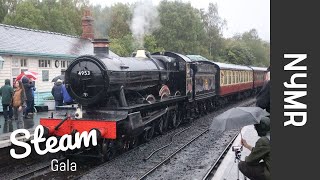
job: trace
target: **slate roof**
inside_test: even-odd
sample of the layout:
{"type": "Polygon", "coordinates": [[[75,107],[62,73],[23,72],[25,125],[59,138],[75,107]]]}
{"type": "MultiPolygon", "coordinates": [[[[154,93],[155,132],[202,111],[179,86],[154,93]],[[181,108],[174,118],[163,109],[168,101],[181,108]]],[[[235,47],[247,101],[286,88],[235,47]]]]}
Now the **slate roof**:
{"type": "MultiPolygon", "coordinates": [[[[27,56],[36,56],[56,58],[68,58],[72,59],[80,55],[88,54],[93,56],[93,46],[90,40],[74,36],[67,35],[53,32],[37,30],[2,24],[0,24],[0,54],[7,54],[27,56]]],[[[110,56],[116,57],[117,55],[110,51],[110,56]]]]}

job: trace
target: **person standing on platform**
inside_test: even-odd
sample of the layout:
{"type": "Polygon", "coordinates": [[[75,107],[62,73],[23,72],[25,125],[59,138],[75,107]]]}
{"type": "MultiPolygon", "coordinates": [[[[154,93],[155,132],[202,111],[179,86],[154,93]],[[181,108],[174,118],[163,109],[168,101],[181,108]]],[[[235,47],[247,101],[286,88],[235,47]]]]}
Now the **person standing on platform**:
{"type": "Polygon", "coordinates": [[[63,99],[64,104],[67,105],[73,104],[73,99],[72,99],[67,91],[67,90],[64,83],[63,85],[62,83],[62,87],[63,99]]]}
{"type": "Polygon", "coordinates": [[[62,84],[62,80],[60,79],[58,79],[53,87],[51,92],[54,98],[55,102],[55,107],[59,106],[63,106],[63,97],[62,84]]]}
{"type": "Polygon", "coordinates": [[[12,98],[12,104],[11,102],[13,109],[14,119],[17,120],[17,128],[20,129],[24,128],[23,113],[24,109],[26,106],[26,96],[23,84],[21,81],[16,81],[14,85],[15,87],[15,89],[12,98]]]}
{"type": "Polygon", "coordinates": [[[8,119],[8,118],[12,119],[13,114],[12,109],[12,107],[10,106],[12,98],[13,92],[13,88],[10,84],[10,80],[8,79],[5,80],[5,85],[0,88],[0,96],[2,96],[2,99],[3,113],[5,121],[9,120],[8,119]]]}
{"type": "Polygon", "coordinates": [[[25,109],[25,113],[24,115],[26,119],[30,119],[31,118],[28,114],[32,112],[31,107],[32,109],[33,97],[32,92],[35,85],[35,82],[30,79],[26,77],[24,77],[23,76],[22,81],[25,91],[27,102],[26,100],[27,104],[27,108],[25,109]]]}

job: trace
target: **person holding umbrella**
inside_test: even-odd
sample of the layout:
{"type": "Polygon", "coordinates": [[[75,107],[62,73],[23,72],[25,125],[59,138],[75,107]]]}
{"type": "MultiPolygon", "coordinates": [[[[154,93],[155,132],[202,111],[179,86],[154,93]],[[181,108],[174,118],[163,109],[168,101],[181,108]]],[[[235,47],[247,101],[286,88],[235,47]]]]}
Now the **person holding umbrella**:
{"type": "Polygon", "coordinates": [[[241,144],[243,146],[251,151],[250,156],[246,157],[245,161],[240,161],[240,158],[236,158],[235,162],[239,162],[238,167],[238,180],[239,178],[239,171],[252,180],[270,180],[270,119],[267,117],[271,114],[259,107],[236,107],[230,109],[215,117],[210,127],[210,131],[217,133],[222,133],[222,132],[234,129],[240,129],[240,134],[242,138],[241,130],[244,126],[253,125],[257,132],[260,137],[257,141],[255,147],[250,146],[246,141],[246,140],[241,138],[241,144]],[[259,160],[263,160],[262,164],[259,160]]]}
{"type": "Polygon", "coordinates": [[[260,137],[255,144],[255,147],[253,147],[247,143],[245,139],[241,139],[241,144],[246,148],[252,152],[245,159],[245,161],[240,161],[238,165],[239,170],[247,177],[252,180],[270,180],[270,160],[271,162],[270,151],[271,148],[270,143],[270,119],[267,117],[262,117],[259,124],[254,124],[255,129],[260,137]],[[259,161],[264,160],[261,162],[259,161]]]}

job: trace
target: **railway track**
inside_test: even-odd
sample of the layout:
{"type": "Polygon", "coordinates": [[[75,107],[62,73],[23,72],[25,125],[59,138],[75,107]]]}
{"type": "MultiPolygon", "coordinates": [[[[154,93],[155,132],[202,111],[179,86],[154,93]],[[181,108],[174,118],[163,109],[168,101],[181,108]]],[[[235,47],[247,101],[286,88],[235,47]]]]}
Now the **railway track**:
{"type": "Polygon", "coordinates": [[[157,165],[152,168],[144,174],[139,178],[137,179],[141,180],[146,178],[146,177],[157,169],[168,161],[174,156],[178,153],[183,149],[200,137],[204,134],[208,132],[210,130],[208,129],[207,129],[203,131],[197,135],[189,141],[175,151],[166,158],[158,163],[157,165]]]}
{"type": "MultiPolygon", "coordinates": [[[[11,179],[16,180],[25,179],[29,179],[36,175],[37,174],[44,174],[50,171],[51,171],[51,163],[50,163],[46,165],[45,165],[24,173],[17,176],[11,179]]],[[[58,160],[59,163],[64,161],[68,158],[65,158],[65,157],[58,160]]]]}
{"type": "Polygon", "coordinates": [[[225,148],[218,158],[211,166],[208,170],[206,174],[203,176],[202,180],[207,180],[212,179],[212,178],[217,170],[219,166],[222,162],[224,158],[228,152],[230,148],[231,148],[233,143],[237,137],[239,133],[235,135],[225,148]]]}

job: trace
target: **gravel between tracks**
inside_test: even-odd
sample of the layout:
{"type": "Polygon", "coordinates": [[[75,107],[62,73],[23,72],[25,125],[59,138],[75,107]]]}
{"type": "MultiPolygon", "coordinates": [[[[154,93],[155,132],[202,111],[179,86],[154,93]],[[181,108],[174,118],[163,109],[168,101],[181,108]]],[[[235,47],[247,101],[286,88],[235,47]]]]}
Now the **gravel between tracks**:
{"type": "MultiPolygon", "coordinates": [[[[176,136],[173,144],[155,154],[147,161],[142,160],[149,155],[153,151],[169,143],[170,141],[170,137],[190,125],[184,125],[179,128],[161,136],[161,138],[154,139],[136,149],[132,150],[124,156],[118,157],[116,161],[112,161],[96,168],[81,178],[82,179],[137,179],[147,171],[173,152],[183,144],[191,139],[206,128],[209,128],[213,118],[223,112],[230,108],[238,106],[249,106],[253,104],[255,100],[254,98],[250,98],[250,99],[235,103],[222,108],[221,109],[210,114],[197,119],[191,123],[194,127],[176,136]]],[[[204,174],[210,164],[217,158],[237,131],[231,131],[220,134],[212,134],[210,131],[198,139],[173,158],[172,162],[163,166],[151,175],[149,179],[194,179],[201,175],[199,174],[204,174]]]]}

